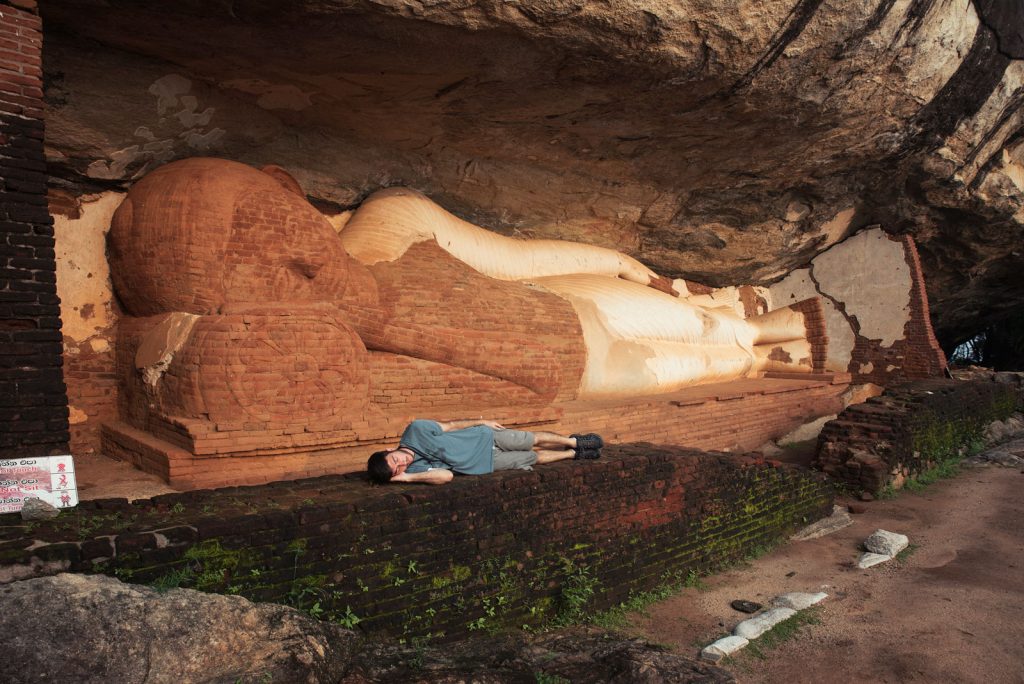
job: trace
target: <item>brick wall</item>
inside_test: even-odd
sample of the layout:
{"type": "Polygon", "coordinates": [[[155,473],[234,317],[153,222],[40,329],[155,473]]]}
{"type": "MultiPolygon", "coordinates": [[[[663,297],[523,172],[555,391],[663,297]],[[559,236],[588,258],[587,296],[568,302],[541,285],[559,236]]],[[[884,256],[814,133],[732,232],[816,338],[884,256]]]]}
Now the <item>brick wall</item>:
{"type": "Polygon", "coordinates": [[[147,501],[110,500],[90,502],[29,530],[14,516],[0,517],[0,579],[70,570],[111,574],[130,581],[169,586],[188,586],[318,609],[323,617],[359,616],[364,632],[404,637],[429,635],[455,638],[473,630],[540,624],[565,612],[566,593],[594,590],[587,609],[605,609],[640,591],[726,564],[779,541],[794,527],[817,519],[831,510],[832,492],[820,476],[759,458],[635,444],[610,447],[600,461],[569,462],[479,477],[461,477],[443,487],[407,485],[370,486],[362,476],[340,476],[163,496],[147,501]]]}
{"type": "Polygon", "coordinates": [[[1022,403],[1017,391],[1009,385],[984,381],[961,381],[935,379],[917,381],[886,390],[884,394],[847,408],[834,420],[825,425],[819,437],[816,466],[833,478],[851,488],[876,493],[889,486],[900,488],[905,481],[944,461],[958,457],[967,449],[978,446],[985,426],[991,421],[1005,418],[1022,403]]]}
{"type": "Polygon", "coordinates": [[[0,188],[0,380],[0,456],[42,455],[66,452],[69,439],[67,401],[61,366],[61,320],[55,282],[55,257],[52,220],[46,208],[46,168],[43,149],[43,119],[41,55],[42,40],[41,23],[33,1],[0,2],[0,188]]]}

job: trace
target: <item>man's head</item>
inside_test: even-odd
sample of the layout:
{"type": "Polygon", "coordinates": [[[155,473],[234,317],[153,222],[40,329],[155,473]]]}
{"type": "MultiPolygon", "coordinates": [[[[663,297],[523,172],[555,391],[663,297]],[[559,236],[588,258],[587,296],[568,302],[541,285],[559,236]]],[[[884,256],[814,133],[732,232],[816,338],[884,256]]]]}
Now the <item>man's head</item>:
{"type": "Polygon", "coordinates": [[[389,482],[392,478],[405,472],[406,468],[414,461],[414,455],[407,450],[402,448],[396,449],[379,451],[372,454],[368,459],[367,466],[370,477],[375,481],[382,484],[389,482]]]}

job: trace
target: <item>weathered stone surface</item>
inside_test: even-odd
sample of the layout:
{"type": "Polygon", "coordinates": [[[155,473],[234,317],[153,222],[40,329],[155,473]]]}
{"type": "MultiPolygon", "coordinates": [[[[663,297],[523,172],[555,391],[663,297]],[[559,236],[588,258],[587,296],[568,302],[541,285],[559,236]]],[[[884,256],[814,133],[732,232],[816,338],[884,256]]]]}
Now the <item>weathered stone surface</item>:
{"type": "Polygon", "coordinates": [[[909,545],[909,538],[905,535],[880,529],[870,535],[864,542],[864,546],[867,551],[894,557],[909,545]]]}
{"type": "Polygon", "coordinates": [[[777,624],[795,615],[797,611],[791,608],[779,607],[770,609],[754,617],[739,623],[733,630],[734,635],[750,640],[756,639],[777,624]]]}
{"type": "Polygon", "coordinates": [[[27,521],[38,520],[46,520],[54,518],[58,516],[60,512],[58,508],[39,498],[30,498],[25,500],[21,512],[22,519],[27,521]]]}
{"type": "Polygon", "coordinates": [[[12,682],[143,682],[168,681],[221,682],[250,681],[335,682],[344,671],[358,637],[335,625],[314,620],[292,608],[271,604],[254,604],[242,598],[208,594],[190,590],[172,590],[162,594],[147,587],[126,584],[105,576],[60,575],[16,582],[0,588],[0,629],[5,635],[5,676],[12,682]]]}
{"type": "Polygon", "coordinates": [[[812,593],[798,592],[792,592],[775,597],[772,602],[773,606],[790,608],[797,611],[806,609],[820,602],[829,596],[823,592],[812,593]]]}
{"type": "Polygon", "coordinates": [[[469,218],[508,234],[575,239],[624,249],[660,271],[718,284],[772,280],[868,225],[916,234],[941,335],[951,341],[1024,304],[1024,293],[1012,286],[1024,262],[1019,246],[1024,228],[1020,94],[1024,65],[1007,46],[1019,41],[1021,6],[980,0],[960,5],[928,2],[867,4],[772,0],[751,6],[650,0],[639,4],[531,1],[516,3],[305,0],[281,5],[253,0],[197,6],[147,1],[83,6],[74,0],[56,0],[41,5],[47,32],[47,133],[51,167],[73,192],[123,186],[154,166],[175,158],[204,154],[286,166],[324,208],[338,215],[372,190],[399,181],[416,187],[469,218]]]}
{"type": "Polygon", "coordinates": [[[869,552],[863,554],[858,561],[858,569],[866,569],[885,562],[892,560],[892,556],[885,554],[881,554],[869,552]]]}
{"type": "Polygon", "coordinates": [[[701,657],[705,660],[716,662],[740,650],[749,644],[749,640],[739,636],[732,635],[721,638],[701,650],[701,657]]]}

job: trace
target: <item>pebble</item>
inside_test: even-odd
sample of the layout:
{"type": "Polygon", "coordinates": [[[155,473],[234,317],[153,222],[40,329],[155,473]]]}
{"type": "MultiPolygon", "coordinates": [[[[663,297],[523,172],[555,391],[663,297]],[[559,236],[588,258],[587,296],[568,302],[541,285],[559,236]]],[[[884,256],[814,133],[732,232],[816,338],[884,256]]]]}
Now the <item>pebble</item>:
{"type": "Polygon", "coordinates": [[[851,514],[861,514],[866,513],[867,507],[860,503],[850,503],[847,507],[851,514]]]}
{"type": "Polygon", "coordinates": [[[859,495],[859,500],[866,502],[874,501],[875,497],[871,493],[866,491],[862,491],[859,495]]]}
{"type": "Polygon", "coordinates": [[[737,625],[733,632],[735,636],[738,636],[748,640],[755,639],[765,633],[775,625],[795,615],[797,611],[790,608],[781,607],[771,609],[752,618],[745,620],[737,625]]]}
{"type": "Polygon", "coordinates": [[[733,635],[724,637],[705,647],[701,652],[701,657],[705,660],[715,662],[743,648],[749,644],[749,640],[745,638],[733,635]]]}

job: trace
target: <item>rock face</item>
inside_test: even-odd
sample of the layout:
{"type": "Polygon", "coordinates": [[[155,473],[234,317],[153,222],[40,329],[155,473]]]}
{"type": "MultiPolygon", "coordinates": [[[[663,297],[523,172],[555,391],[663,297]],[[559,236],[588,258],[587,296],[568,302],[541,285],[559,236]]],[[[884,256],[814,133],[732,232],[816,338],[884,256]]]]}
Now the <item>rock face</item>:
{"type": "Polygon", "coordinates": [[[73,681],[78,682],[142,682],[171,681],[216,682],[256,681],[323,682],[336,681],[347,666],[357,637],[351,632],[329,623],[322,623],[288,607],[271,604],[254,604],[242,598],[207,594],[190,590],[173,590],[163,594],[146,587],[125,584],[106,576],[63,575],[22,581],[0,587],[0,625],[5,636],[5,678],[11,682],[73,681]]]}
{"type": "Polygon", "coordinates": [[[683,276],[714,285],[770,281],[807,264],[814,255],[869,225],[917,236],[940,339],[948,343],[1024,306],[1024,290],[1012,287],[1024,263],[1024,141],[1021,137],[1024,71],[1021,4],[995,1],[827,3],[816,0],[772,0],[746,5],[695,2],[589,3],[582,0],[416,2],[412,0],[195,3],[54,0],[43,4],[49,163],[55,186],[73,199],[89,191],[122,190],[147,171],[171,159],[206,154],[286,167],[326,212],[339,215],[379,186],[410,184],[466,218],[509,235],[565,238],[622,249],[667,276],[683,276]]]}
{"type": "Polygon", "coordinates": [[[177,589],[162,593],[107,577],[64,574],[0,586],[0,626],[5,631],[5,681],[15,684],[23,682],[312,682],[362,684],[373,682],[535,682],[542,674],[582,684],[611,682],[722,683],[735,681],[728,672],[638,640],[625,638],[601,630],[582,628],[558,631],[532,637],[523,633],[477,639],[431,648],[390,643],[364,644],[353,632],[311,618],[291,608],[273,604],[254,604],[244,599],[177,589]]]}

